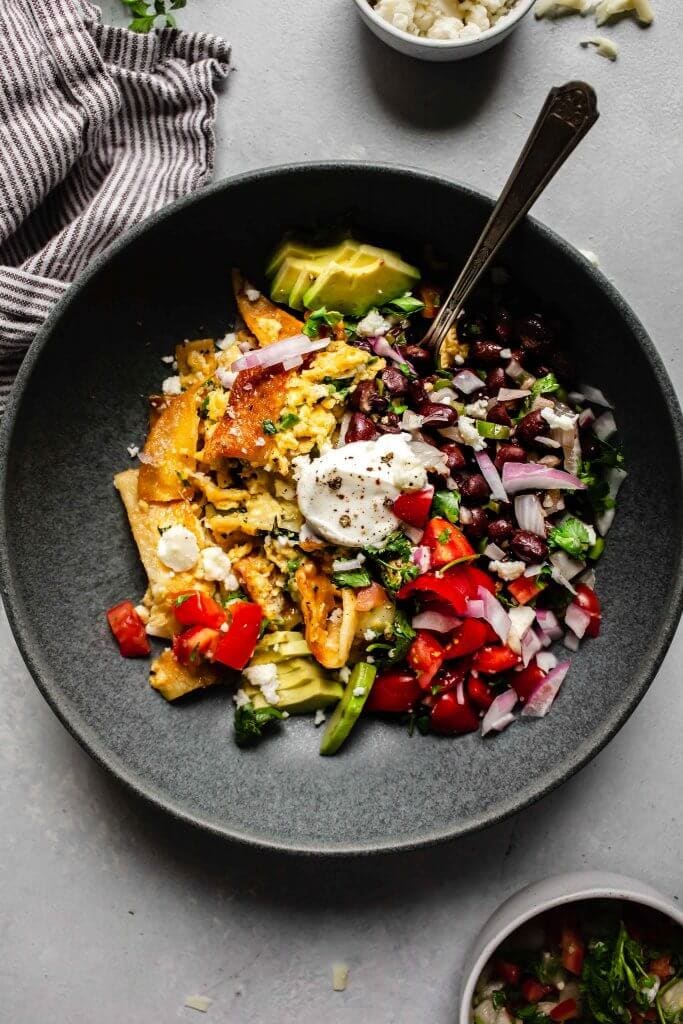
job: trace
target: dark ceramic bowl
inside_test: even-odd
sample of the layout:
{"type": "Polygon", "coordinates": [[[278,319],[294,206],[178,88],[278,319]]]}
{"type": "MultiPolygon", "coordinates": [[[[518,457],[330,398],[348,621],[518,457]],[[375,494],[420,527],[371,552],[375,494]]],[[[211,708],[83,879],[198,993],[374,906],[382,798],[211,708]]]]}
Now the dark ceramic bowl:
{"type": "Polygon", "coordinates": [[[243,753],[233,743],[229,692],[217,690],[177,707],[168,704],[147,686],[147,663],[120,659],[102,612],[118,600],[143,594],[145,578],[111,477],[131,463],[125,446],[141,442],[146,430],[146,395],[158,387],[166,369],[159,359],[181,338],[224,334],[233,314],[228,270],[237,264],[258,278],[269,251],[287,229],[345,223],[372,242],[397,241],[408,255],[430,240],[456,263],[466,255],[492,207],[488,198],[416,171],[354,165],[324,165],[262,171],[222,183],[146,221],[93,265],[63,299],[37,338],[21,370],[2,429],[3,467],[0,519],[3,594],[17,642],[38,685],[58,716],[91,754],[141,795],[198,826],[241,840],[291,851],[362,852],[417,846],[480,829],[542,796],[580,768],[613,736],[642,697],[666,652],[681,610],[681,413],[661,361],[639,322],[607,281],[560,239],[532,221],[521,227],[504,254],[521,282],[560,307],[572,326],[584,378],[613,396],[630,474],[598,576],[605,613],[603,633],[580,651],[553,712],[544,721],[521,721],[491,742],[474,735],[454,740],[407,735],[403,728],[378,721],[362,722],[337,758],[318,757],[319,734],[309,717],[289,720],[281,736],[243,753]]]}

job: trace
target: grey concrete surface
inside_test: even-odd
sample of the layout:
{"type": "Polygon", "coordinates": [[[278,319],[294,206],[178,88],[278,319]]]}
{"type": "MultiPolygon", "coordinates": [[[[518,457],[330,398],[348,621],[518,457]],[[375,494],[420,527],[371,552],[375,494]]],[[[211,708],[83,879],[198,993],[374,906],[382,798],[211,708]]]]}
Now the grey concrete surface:
{"type": "MultiPolygon", "coordinates": [[[[3,617],[0,630],[0,1020],[13,1024],[154,1024],[205,1019],[216,1024],[365,1024],[446,1024],[455,1018],[457,985],[464,951],[485,915],[506,895],[536,876],[588,866],[617,869],[649,880],[671,895],[681,893],[681,661],[683,650],[680,633],[646,699],[614,742],[578,777],[536,806],[484,834],[438,849],[384,859],[333,862],[281,859],[232,847],[190,833],[140,805],[90,761],[54,718],[29,680],[3,617]],[[347,992],[331,991],[331,965],[338,960],[351,966],[347,992]],[[214,1000],[205,1018],[182,1005],[195,992],[214,1000]]],[[[292,160],[338,157],[395,161],[434,169],[493,193],[501,186],[548,86],[579,76],[597,87],[603,119],[537,208],[538,216],[581,248],[591,248],[648,327],[677,385],[683,384],[680,282],[683,251],[683,64],[680,58],[683,30],[680,0],[654,0],[658,21],[646,32],[627,20],[609,31],[622,48],[614,65],[577,45],[593,31],[590,21],[569,18],[550,25],[527,19],[507,45],[465,65],[423,66],[389,51],[363,29],[349,0],[189,0],[180,23],[226,35],[233,43],[236,69],[220,103],[217,176],[292,160]]],[[[106,0],[105,17],[124,23],[118,0],[106,0]]]]}

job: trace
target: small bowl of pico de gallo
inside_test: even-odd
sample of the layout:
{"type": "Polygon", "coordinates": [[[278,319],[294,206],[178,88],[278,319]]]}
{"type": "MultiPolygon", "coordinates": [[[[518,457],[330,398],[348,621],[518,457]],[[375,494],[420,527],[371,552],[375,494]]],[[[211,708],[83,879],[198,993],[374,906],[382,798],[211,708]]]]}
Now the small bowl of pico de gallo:
{"type": "Polygon", "coordinates": [[[479,933],[463,978],[459,1024],[591,1024],[680,1024],[683,1019],[683,914],[673,901],[642,882],[611,873],[588,871],[552,877],[529,885],[498,908],[479,933]]]}

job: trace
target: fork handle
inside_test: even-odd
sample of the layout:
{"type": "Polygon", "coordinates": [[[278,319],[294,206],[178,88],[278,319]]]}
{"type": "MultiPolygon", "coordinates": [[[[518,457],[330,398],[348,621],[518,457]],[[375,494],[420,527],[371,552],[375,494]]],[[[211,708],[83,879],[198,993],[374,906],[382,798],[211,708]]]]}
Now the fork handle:
{"type": "Polygon", "coordinates": [[[424,339],[435,347],[437,358],[441,344],[474,286],[490,264],[510,234],[599,116],[596,95],[591,85],[579,81],[552,88],[515,166],[485,227],[461,273],[424,339]]]}

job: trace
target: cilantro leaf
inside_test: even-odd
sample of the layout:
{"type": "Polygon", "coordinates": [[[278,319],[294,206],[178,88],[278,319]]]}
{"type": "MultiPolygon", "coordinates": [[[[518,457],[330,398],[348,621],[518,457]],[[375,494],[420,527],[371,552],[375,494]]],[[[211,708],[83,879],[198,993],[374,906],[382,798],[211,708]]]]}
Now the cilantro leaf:
{"type": "Polygon", "coordinates": [[[400,609],[396,609],[394,620],[389,633],[385,633],[382,639],[374,642],[368,646],[367,651],[373,654],[377,662],[391,664],[403,661],[416,634],[405,615],[400,609]]]}
{"type": "Polygon", "coordinates": [[[283,430],[288,430],[301,420],[295,413],[288,412],[281,415],[278,422],[278,429],[283,430]]]}
{"type": "Polygon", "coordinates": [[[459,491],[442,490],[435,493],[433,501],[433,511],[436,515],[446,519],[454,524],[458,523],[460,510],[461,498],[459,491]]]}
{"type": "Polygon", "coordinates": [[[390,311],[397,311],[409,315],[424,309],[424,303],[409,293],[407,293],[403,296],[395,299],[388,303],[385,308],[390,311]]]}
{"type": "Polygon", "coordinates": [[[276,721],[284,718],[283,712],[272,706],[256,709],[253,704],[249,703],[236,709],[234,723],[236,743],[240,746],[249,746],[261,739],[264,729],[276,721]]]}
{"type": "Polygon", "coordinates": [[[571,517],[550,530],[548,538],[551,547],[561,548],[574,558],[581,558],[592,544],[588,528],[581,520],[571,517]]]}
{"type": "Polygon", "coordinates": [[[328,311],[324,306],[312,312],[305,322],[303,328],[303,333],[310,338],[318,338],[321,325],[334,326],[343,320],[343,315],[337,311],[328,311]]]}
{"type": "Polygon", "coordinates": [[[277,432],[277,428],[274,422],[270,419],[265,419],[262,423],[262,428],[265,434],[273,435],[277,432]]]}
{"type": "Polygon", "coordinates": [[[403,532],[399,529],[390,534],[382,548],[369,547],[365,549],[365,553],[370,557],[383,585],[392,592],[398,591],[404,584],[417,577],[419,570],[412,560],[412,545],[403,532]]]}
{"type": "Polygon", "coordinates": [[[356,589],[370,586],[372,580],[367,570],[363,569],[357,569],[347,571],[337,572],[333,574],[333,581],[337,587],[347,587],[356,589]]]}

